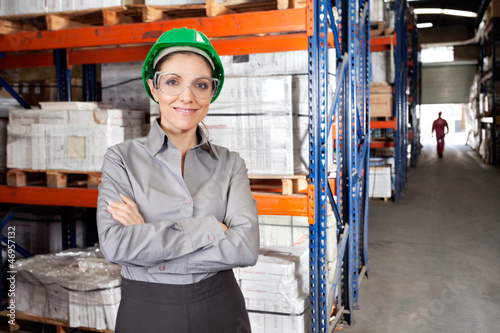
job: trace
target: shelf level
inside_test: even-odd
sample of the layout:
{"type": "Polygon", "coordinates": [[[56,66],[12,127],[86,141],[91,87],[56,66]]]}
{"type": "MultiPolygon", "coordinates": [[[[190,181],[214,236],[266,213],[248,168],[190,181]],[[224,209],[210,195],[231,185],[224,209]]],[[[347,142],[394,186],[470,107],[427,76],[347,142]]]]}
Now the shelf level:
{"type": "Polygon", "coordinates": [[[391,128],[395,130],[397,129],[397,120],[396,118],[392,118],[394,119],[383,121],[370,120],[370,128],[373,129],[389,129],[391,128]]]}
{"type": "MultiPolygon", "coordinates": [[[[68,188],[61,189],[41,187],[9,187],[5,185],[0,185],[0,203],[58,206],[86,207],[95,208],[97,205],[98,189],[68,188]]],[[[264,215],[284,215],[307,216],[307,195],[303,194],[284,195],[276,194],[252,193],[257,202],[259,214],[264,215]]]]}
{"type": "Polygon", "coordinates": [[[98,26],[69,29],[64,29],[56,31],[28,31],[0,36],[0,52],[15,52],[49,50],[67,48],[100,47],[104,46],[151,43],[155,42],[162,33],[173,28],[186,27],[202,31],[210,38],[216,40],[217,38],[277,33],[293,33],[306,31],[306,9],[287,9],[226,15],[211,17],[190,18],[144,23],[122,24],[110,26],[98,26]]]}
{"type": "Polygon", "coordinates": [[[390,148],[395,147],[395,143],[390,141],[372,142],[374,141],[370,142],[370,148],[390,148]]]}

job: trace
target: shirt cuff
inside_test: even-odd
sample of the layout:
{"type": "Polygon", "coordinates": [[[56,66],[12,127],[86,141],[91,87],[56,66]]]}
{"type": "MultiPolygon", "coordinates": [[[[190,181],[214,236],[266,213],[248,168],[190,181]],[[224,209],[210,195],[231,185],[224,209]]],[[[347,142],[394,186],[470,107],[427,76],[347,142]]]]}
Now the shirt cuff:
{"type": "Polygon", "coordinates": [[[182,228],[185,238],[190,240],[192,248],[192,252],[211,244],[218,242],[226,237],[225,233],[214,215],[202,217],[192,218],[178,221],[182,228]]]}

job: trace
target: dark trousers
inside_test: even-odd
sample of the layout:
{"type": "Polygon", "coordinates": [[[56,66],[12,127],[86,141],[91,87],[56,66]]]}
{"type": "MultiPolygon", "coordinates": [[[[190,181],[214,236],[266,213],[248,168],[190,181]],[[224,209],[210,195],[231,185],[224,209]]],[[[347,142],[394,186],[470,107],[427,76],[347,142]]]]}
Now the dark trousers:
{"type": "Polygon", "coordinates": [[[445,136],[438,136],[436,137],[437,143],[437,152],[439,156],[442,156],[444,149],[444,144],[445,146],[444,139],[445,136]]]}
{"type": "Polygon", "coordinates": [[[251,329],[243,297],[232,270],[219,272],[219,273],[198,283],[183,285],[171,285],[129,280],[122,278],[122,297],[118,312],[116,328],[115,333],[250,333],[251,329]]]}

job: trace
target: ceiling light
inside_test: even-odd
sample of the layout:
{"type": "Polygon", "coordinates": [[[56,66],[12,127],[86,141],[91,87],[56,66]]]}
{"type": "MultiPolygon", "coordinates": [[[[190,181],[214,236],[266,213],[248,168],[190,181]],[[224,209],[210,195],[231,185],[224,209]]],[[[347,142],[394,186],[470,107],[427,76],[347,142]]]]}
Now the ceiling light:
{"type": "Polygon", "coordinates": [[[421,29],[424,28],[428,28],[433,27],[433,23],[429,22],[425,22],[427,23],[417,23],[417,28],[421,29]]]}
{"type": "Polygon", "coordinates": [[[427,8],[416,8],[415,10],[414,8],[414,13],[418,15],[423,14],[421,15],[430,14],[440,14],[453,16],[468,17],[473,18],[477,17],[477,13],[469,11],[456,10],[452,9],[427,8]]]}
{"type": "Polygon", "coordinates": [[[438,8],[415,8],[414,11],[414,13],[418,15],[421,14],[443,14],[443,10],[438,8]]]}
{"type": "Polygon", "coordinates": [[[477,13],[469,11],[458,10],[448,9],[443,9],[443,13],[446,15],[458,16],[465,17],[469,17],[473,18],[477,17],[477,13]]]}

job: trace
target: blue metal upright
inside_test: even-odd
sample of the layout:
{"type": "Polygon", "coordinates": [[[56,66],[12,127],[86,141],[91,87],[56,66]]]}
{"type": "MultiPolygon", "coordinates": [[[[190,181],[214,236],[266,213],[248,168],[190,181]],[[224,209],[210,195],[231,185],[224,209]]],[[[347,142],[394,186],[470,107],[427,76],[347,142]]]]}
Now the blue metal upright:
{"type": "Polygon", "coordinates": [[[83,77],[83,91],[84,101],[98,101],[97,92],[97,87],[96,68],[96,64],[89,64],[87,65],[82,65],[83,77]]]}
{"type": "Polygon", "coordinates": [[[328,177],[327,172],[328,163],[326,146],[327,142],[327,112],[328,62],[328,43],[327,36],[328,32],[327,11],[327,0],[314,0],[314,5],[309,10],[313,10],[312,16],[309,11],[309,17],[313,16],[313,33],[309,33],[308,41],[309,73],[309,122],[310,126],[309,133],[310,140],[309,179],[309,194],[314,200],[314,207],[310,213],[310,238],[310,332],[327,332],[329,320],[329,313],[326,308],[327,282],[326,249],[327,196],[328,177]]]}
{"type": "Polygon", "coordinates": [[[55,49],[54,52],[54,61],[56,65],[57,87],[58,97],[58,101],[71,101],[71,70],[68,64],[67,54],[68,56],[67,49],[55,49]]]}
{"type": "Polygon", "coordinates": [[[412,61],[411,72],[412,77],[411,84],[411,92],[412,98],[410,107],[411,113],[411,118],[413,137],[411,143],[411,167],[417,167],[418,156],[420,152],[420,124],[419,120],[420,116],[420,83],[421,83],[419,78],[421,65],[418,38],[418,30],[416,24],[416,19],[413,15],[409,17],[411,30],[411,57],[412,61]]]}
{"type": "Polygon", "coordinates": [[[313,25],[308,29],[309,55],[309,113],[310,131],[309,192],[310,206],[309,211],[310,235],[310,332],[332,332],[341,319],[346,319],[351,325],[354,320],[353,312],[358,306],[358,289],[362,276],[368,272],[367,236],[368,226],[368,177],[370,116],[369,111],[370,43],[369,0],[337,0],[336,7],[340,20],[334,16],[331,3],[327,0],[311,0],[312,6],[308,6],[308,17],[313,17],[313,25]],[[329,245],[326,238],[327,230],[328,203],[332,206],[337,223],[337,257],[332,280],[328,281],[326,254],[329,245]],[[333,33],[337,56],[336,86],[334,96],[328,96],[328,22],[333,33]],[[327,176],[328,157],[327,140],[333,120],[335,123],[336,199],[332,194],[327,176]],[[327,115],[328,103],[333,103],[332,111],[327,115]]]}
{"type": "Polygon", "coordinates": [[[408,66],[407,43],[407,28],[408,24],[407,13],[407,0],[396,0],[395,5],[396,17],[395,30],[397,37],[397,44],[395,48],[395,93],[394,97],[395,113],[397,121],[397,129],[395,135],[395,201],[400,201],[404,195],[407,183],[408,157],[408,111],[407,84],[408,73],[407,70],[408,66]]]}

